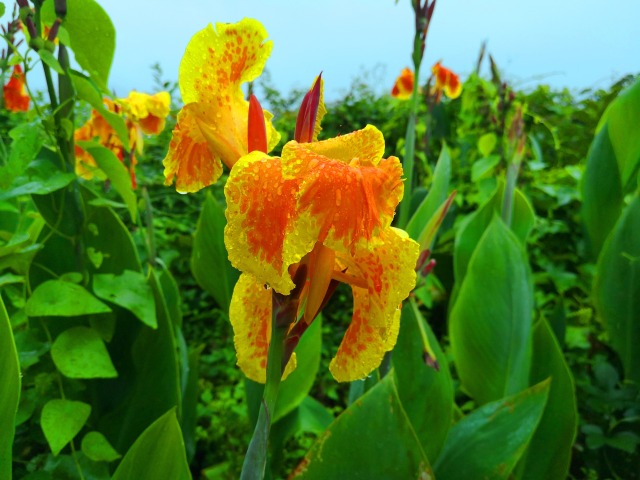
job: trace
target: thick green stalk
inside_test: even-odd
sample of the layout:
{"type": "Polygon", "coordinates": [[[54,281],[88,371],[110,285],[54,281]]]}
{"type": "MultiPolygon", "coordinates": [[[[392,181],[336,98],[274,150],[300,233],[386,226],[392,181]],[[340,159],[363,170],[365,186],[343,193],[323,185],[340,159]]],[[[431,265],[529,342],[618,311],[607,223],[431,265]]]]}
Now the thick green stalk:
{"type": "Polygon", "coordinates": [[[511,162],[507,168],[506,177],[506,183],[504,193],[501,215],[502,219],[507,226],[511,227],[514,196],[519,168],[519,163],[515,163],[511,162]]]}
{"type": "Polygon", "coordinates": [[[272,320],[272,334],[268,352],[266,378],[266,382],[258,418],[254,432],[245,457],[240,479],[245,480],[263,480],[265,473],[268,442],[272,418],[274,413],[283,370],[283,361],[285,341],[289,326],[295,319],[296,308],[291,308],[293,302],[274,292],[273,297],[272,320]]]}

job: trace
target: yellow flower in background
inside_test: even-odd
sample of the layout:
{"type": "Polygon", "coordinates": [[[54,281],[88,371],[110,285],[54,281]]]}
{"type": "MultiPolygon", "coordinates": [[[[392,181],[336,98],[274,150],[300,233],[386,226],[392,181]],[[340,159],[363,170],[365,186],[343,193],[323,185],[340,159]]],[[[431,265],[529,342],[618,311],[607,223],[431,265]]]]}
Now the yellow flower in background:
{"type": "MultiPolygon", "coordinates": [[[[178,192],[195,192],[217,181],[222,172],[222,163],[231,168],[239,158],[248,153],[248,114],[249,104],[245,99],[240,85],[259,77],[273,46],[271,41],[267,41],[267,32],[258,20],[244,19],[236,24],[217,24],[215,29],[210,25],[196,34],[189,43],[180,65],[179,76],[180,91],[185,105],[180,112],[167,155],[163,162],[165,179],[168,186],[175,181],[178,192]]],[[[271,124],[272,114],[264,111],[269,151],[277,144],[280,137],[271,124]]]]}
{"type": "Polygon", "coordinates": [[[393,97],[403,100],[409,99],[412,94],[414,86],[414,75],[413,71],[408,68],[404,68],[401,73],[397,78],[391,93],[393,97]]]}
{"type": "Polygon", "coordinates": [[[446,68],[441,66],[440,62],[437,62],[432,68],[432,73],[435,78],[435,84],[433,88],[433,92],[438,101],[443,91],[446,96],[452,99],[459,97],[462,91],[462,85],[457,74],[446,68]]]}
{"type": "Polygon", "coordinates": [[[26,111],[29,109],[30,99],[26,92],[25,84],[26,84],[25,76],[20,65],[16,64],[13,68],[13,71],[9,80],[3,89],[5,106],[8,110],[15,111],[26,111]]]}
{"type": "Polygon", "coordinates": [[[249,378],[264,383],[268,344],[270,340],[271,296],[265,285],[287,296],[295,286],[292,280],[301,267],[307,272],[298,314],[299,321],[290,328],[303,331],[315,317],[339,282],[350,284],[353,292],[354,304],[352,321],[330,366],[333,376],[339,381],[350,381],[363,378],[379,365],[385,353],[394,347],[399,329],[400,305],[415,285],[415,268],[419,246],[402,231],[390,226],[396,207],[403,196],[402,167],[397,157],[382,158],[385,142],[381,132],[371,125],[364,129],[332,139],[310,143],[288,142],[279,158],[256,151],[241,158],[231,172],[225,188],[227,201],[225,242],[231,263],[243,272],[234,290],[230,311],[239,366],[249,378]]]}
{"type": "Polygon", "coordinates": [[[126,99],[119,99],[119,103],[123,106],[124,111],[130,120],[140,127],[142,132],[149,135],[156,135],[162,132],[164,128],[166,119],[170,110],[171,99],[169,93],[164,91],[151,95],[135,91],[132,91],[126,99]]]}

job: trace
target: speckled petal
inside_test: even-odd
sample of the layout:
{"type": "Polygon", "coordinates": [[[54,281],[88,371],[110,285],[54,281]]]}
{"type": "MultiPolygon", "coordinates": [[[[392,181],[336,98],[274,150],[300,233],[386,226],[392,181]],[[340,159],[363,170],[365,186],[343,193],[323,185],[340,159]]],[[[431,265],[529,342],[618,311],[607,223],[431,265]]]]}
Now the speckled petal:
{"type": "MultiPolygon", "coordinates": [[[[210,25],[196,34],[189,42],[180,66],[179,75],[180,90],[185,104],[196,103],[206,112],[206,119],[211,135],[208,139],[211,143],[211,149],[230,169],[239,158],[247,153],[247,128],[248,104],[241,89],[243,83],[254,80],[262,71],[273,46],[272,41],[266,41],[267,32],[257,20],[244,19],[236,24],[216,24],[216,30],[210,25]]],[[[279,136],[271,124],[272,115],[265,112],[267,127],[268,144],[271,149],[278,143],[279,136]]]]}
{"type": "Polygon", "coordinates": [[[415,285],[415,266],[418,256],[418,244],[409,238],[406,232],[390,227],[381,236],[382,243],[370,250],[366,248],[359,248],[352,258],[346,259],[345,264],[355,266],[350,273],[366,280],[367,288],[352,286],[354,301],[354,309],[352,321],[330,366],[330,370],[337,381],[351,381],[363,378],[379,365],[385,353],[394,347],[399,329],[400,307],[415,285]]]}
{"type": "Polygon", "coordinates": [[[293,229],[293,222],[297,214],[296,203],[300,179],[283,177],[280,158],[268,156],[261,152],[255,151],[241,158],[232,170],[225,187],[225,194],[227,201],[225,237],[225,243],[231,263],[241,271],[250,273],[262,282],[268,284],[281,294],[288,294],[294,286],[288,271],[288,266],[297,262],[314,247],[315,239],[308,229],[293,229]]]}
{"type": "MultiPolygon", "coordinates": [[[[270,290],[265,289],[264,284],[247,274],[242,274],[235,286],[230,305],[230,319],[234,332],[234,341],[237,357],[237,364],[248,378],[259,383],[265,383],[268,348],[271,337],[271,328],[272,294],[270,290]]],[[[294,353],[286,366],[283,379],[296,368],[296,358],[294,353]]]]}
{"type": "Polygon", "coordinates": [[[298,178],[302,178],[298,202],[299,217],[294,228],[297,231],[310,229],[316,239],[331,248],[339,250],[352,249],[355,244],[361,240],[371,241],[376,234],[389,226],[394,215],[395,209],[403,196],[402,169],[398,158],[378,159],[373,163],[364,155],[355,155],[348,161],[341,159],[328,158],[316,152],[313,143],[298,144],[297,142],[289,142],[283,151],[283,163],[298,163],[298,178]]]}
{"type": "Polygon", "coordinates": [[[183,193],[194,192],[214,183],[222,173],[222,166],[220,161],[212,151],[207,140],[208,128],[202,118],[203,114],[196,104],[191,104],[186,106],[180,111],[166,157],[163,161],[165,181],[165,185],[171,185],[176,177],[176,190],[183,193]]]}

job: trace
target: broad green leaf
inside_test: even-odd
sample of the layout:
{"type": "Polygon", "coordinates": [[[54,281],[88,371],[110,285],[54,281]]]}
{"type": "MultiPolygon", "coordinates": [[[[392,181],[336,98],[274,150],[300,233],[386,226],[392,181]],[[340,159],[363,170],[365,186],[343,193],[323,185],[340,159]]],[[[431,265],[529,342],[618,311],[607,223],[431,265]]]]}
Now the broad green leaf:
{"type": "Polygon", "coordinates": [[[633,180],[640,164],[640,131],[637,127],[640,123],[640,80],[636,80],[634,84],[620,94],[612,103],[605,114],[607,121],[607,130],[617,162],[622,186],[624,190],[631,184],[636,184],[633,180]]]}
{"type": "Polygon", "coordinates": [[[614,151],[605,125],[596,135],[590,147],[582,182],[582,217],[587,229],[591,243],[592,256],[597,257],[607,237],[620,215],[624,197],[614,151]]]}
{"type": "Polygon", "coordinates": [[[297,367],[282,383],[279,390],[277,402],[272,422],[275,422],[297,407],[306,397],[314,383],[319,367],[321,354],[322,340],[322,319],[319,315],[312,323],[307,330],[302,336],[298,345],[295,350],[297,358],[297,367]]]}
{"type": "Polygon", "coordinates": [[[60,63],[55,57],[53,53],[48,50],[44,49],[39,49],[37,53],[41,60],[53,70],[60,75],[65,75],[65,72],[60,63]]]}
{"type": "Polygon", "coordinates": [[[112,310],[108,306],[96,298],[84,288],[82,286],[60,280],[50,280],[38,285],[26,303],[25,310],[28,316],[76,316],[109,312],[112,310]]]}
{"type": "Polygon", "coordinates": [[[6,190],[0,191],[0,201],[24,195],[34,194],[37,195],[46,195],[61,189],[70,184],[76,177],[75,173],[67,173],[60,170],[54,165],[45,160],[35,160],[29,166],[23,174],[16,178],[10,186],[6,190]]]}
{"type": "Polygon", "coordinates": [[[230,301],[234,286],[240,274],[230,264],[224,243],[224,228],[226,224],[224,209],[212,195],[208,192],[197,224],[191,260],[191,270],[198,284],[212,296],[223,311],[228,311],[230,301]]]}
{"type": "Polygon", "coordinates": [[[0,297],[0,414],[0,459],[0,478],[11,479],[12,467],[12,447],[15,430],[15,424],[20,395],[21,381],[19,362],[10,321],[1,296],[0,297]]]}
{"type": "Polygon", "coordinates": [[[192,479],[186,457],[182,434],[176,416],[175,409],[171,409],[150,425],[138,438],[128,451],[112,477],[112,480],[156,480],[160,479],[187,480],[192,479]]]}
{"type": "Polygon", "coordinates": [[[523,454],[543,414],[549,391],[549,381],[547,380],[515,395],[504,398],[485,405],[465,417],[452,427],[442,452],[435,465],[436,478],[446,480],[493,479],[508,479],[516,464],[523,454]]]}
{"type": "Polygon", "coordinates": [[[640,383],[640,349],[638,349],[638,340],[640,336],[640,278],[640,196],[636,195],[630,204],[626,207],[603,248],[597,264],[593,292],[594,303],[601,319],[607,328],[612,346],[620,356],[627,379],[640,383]]]}
{"type": "Polygon", "coordinates": [[[18,125],[9,131],[9,135],[12,140],[6,161],[6,163],[0,166],[0,189],[5,190],[9,189],[14,179],[23,174],[31,162],[35,160],[45,141],[45,136],[40,124],[31,122],[18,125]]]}
{"type": "Polygon", "coordinates": [[[115,155],[111,150],[94,142],[79,142],[79,146],[87,151],[94,159],[100,169],[104,172],[114,188],[126,204],[133,222],[137,223],[137,198],[133,190],[131,177],[130,173],[125,166],[115,155]]]}
{"type": "Polygon", "coordinates": [[[53,454],[57,456],[64,447],[78,434],[85,424],[90,415],[91,409],[90,405],[82,402],[63,399],[52,399],[45,404],[42,410],[41,419],[41,427],[53,454]]]}
{"type": "Polygon", "coordinates": [[[472,166],[472,172],[471,178],[474,183],[481,179],[488,177],[492,175],[495,168],[500,162],[501,158],[499,155],[491,155],[486,157],[479,159],[474,162],[472,166]]]}
{"type": "Polygon", "coordinates": [[[543,319],[534,327],[531,383],[535,384],[549,378],[551,379],[548,401],[537,429],[517,470],[521,473],[518,478],[529,480],[543,479],[548,480],[563,480],[567,477],[578,420],[575,390],[572,376],[556,338],[548,323],[543,319]]]}
{"type": "Polygon", "coordinates": [[[406,301],[403,306],[399,336],[392,357],[397,379],[398,396],[428,459],[436,459],[443,445],[452,422],[453,388],[447,360],[429,326],[413,301],[406,301]],[[440,371],[426,365],[424,358],[425,353],[420,324],[439,363],[440,371]]]}
{"type": "Polygon", "coordinates": [[[424,228],[440,206],[447,199],[451,173],[451,160],[449,150],[446,144],[443,143],[442,149],[434,171],[432,183],[427,195],[408,222],[406,230],[410,237],[416,240],[419,238],[424,228]]]}
{"type": "Polygon", "coordinates": [[[51,348],[51,355],[56,366],[62,374],[70,378],[80,378],[84,379],[97,378],[112,378],[118,375],[114,367],[108,352],[99,333],[88,327],[78,326],[62,332],[55,340],[51,348]]]}
{"type": "Polygon", "coordinates": [[[360,479],[389,478],[397,479],[412,478],[433,478],[433,472],[398,398],[395,383],[395,374],[391,372],[361,397],[339,416],[319,438],[289,478],[316,479],[337,479],[346,478],[354,480],[360,479]]]}
{"type": "Polygon", "coordinates": [[[489,157],[494,150],[497,144],[497,137],[495,133],[488,133],[483,135],[478,139],[477,146],[478,150],[483,157],[489,157]]]}
{"type": "Polygon", "coordinates": [[[182,413],[181,424],[187,457],[189,462],[194,458],[196,451],[196,431],[198,416],[198,408],[200,384],[200,368],[199,366],[200,358],[204,345],[201,345],[198,349],[192,350],[188,353],[188,370],[184,387],[182,399],[182,413]]]}
{"type": "Polygon", "coordinates": [[[95,84],[89,79],[77,72],[72,73],[71,78],[78,95],[78,98],[87,102],[101,115],[114,130],[117,134],[125,149],[129,150],[129,133],[123,117],[108,110],[103,101],[103,95],[95,84]]]}
{"type": "Polygon", "coordinates": [[[157,328],[157,324],[155,306],[153,293],[144,275],[138,272],[126,270],[121,275],[107,274],[95,274],[93,277],[93,291],[97,297],[117,305],[130,311],[142,322],[146,325],[152,328],[157,328]]]}
{"type": "Polygon", "coordinates": [[[120,400],[108,402],[108,412],[101,418],[97,429],[107,437],[118,452],[125,452],[140,434],[157,418],[168,410],[176,407],[179,416],[182,403],[181,393],[182,389],[180,380],[176,338],[173,325],[155,271],[151,271],[148,280],[154,296],[158,326],[155,330],[135,321],[132,315],[126,323],[119,323],[128,330],[121,333],[121,337],[116,336],[109,346],[112,351],[119,351],[124,348],[131,353],[126,358],[120,357],[119,370],[127,373],[116,380],[100,384],[100,394],[108,399],[117,391],[120,400]]]}
{"type": "MultiPolygon", "coordinates": [[[[99,84],[103,91],[108,91],[107,87],[109,74],[115,50],[115,40],[116,32],[109,16],[95,0],[67,0],[67,13],[62,24],[68,35],[69,46],[73,51],[75,59],[80,66],[99,84]]],[[[43,20],[51,25],[56,17],[53,6],[53,2],[44,2],[42,12],[43,20]]]]}
{"type": "Polygon", "coordinates": [[[533,291],[528,262],[521,244],[499,217],[494,218],[477,245],[449,319],[450,340],[457,370],[463,386],[480,405],[520,391],[528,385],[531,354],[533,291]]]}
{"type": "Polygon", "coordinates": [[[110,444],[106,438],[99,432],[95,431],[91,431],[84,436],[81,443],[81,449],[84,455],[90,459],[97,462],[103,461],[110,462],[122,457],[110,444]]]}

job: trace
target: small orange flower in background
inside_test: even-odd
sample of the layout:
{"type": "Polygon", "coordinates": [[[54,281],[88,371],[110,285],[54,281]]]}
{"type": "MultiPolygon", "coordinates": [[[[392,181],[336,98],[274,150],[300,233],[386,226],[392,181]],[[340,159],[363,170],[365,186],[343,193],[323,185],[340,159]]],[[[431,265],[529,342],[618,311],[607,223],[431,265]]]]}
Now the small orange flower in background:
{"type": "MultiPolygon", "coordinates": [[[[231,168],[239,158],[248,153],[248,116],[249,104],[245,99],[240,85],[255,79],[261,74],[273,45],[271,41],[266,41],[267,32],[257,20],[244,19],[236,24],[217,23],[215,29],[210,25],[195,35],[189,43],[180,65],[179,84],[184,106],[179,114],[167,155],[163,162],[166,185],[171,185],[175,178],[177,191],[185,193],[197,191],[216,182],[222,173],[222,163],[231,168]]],[[[271,124],[272,114],[264,112],[269,151],[276,146],[280,137],[271,124]]]]}
{"type": "Polygon", "coordinates": [[[452,99],[459,97],[462,91],[462,85],[457,74],[446,68],[441,66],[440,62],[437,62],[432,68],[432,73],[435,78],[435,84],[432,91],[438,101],[443,92],[448,97],[452,99]]]}
{"type": "MultiPolygon", "coordinates": [[[[350,381],[363,378],[379,365],[385,353],[394,347],[399,329],[400,315],[399,306],[415,285],[415,268],[419,246],[402,231],[390,226],[396,207],[403,196],[402,167],[397,157],[382,158],[385,140],[379,130],[370,125],[362,130],[327,140],[309,143],[289,142],[284,146],[281,157],[271,157],[262,152],[255,151],[241,158],[231,171],[224,191],[227,200],[225,242],[231,263],[243,272],[234,290],[230,308],[230,317],[234,330],[238,364],[246,375],[255,381],[264,382],[272,312],[271,293],[265,285],[284,295],[291,294],[298,269],[305,268],[308,273],[301,295],[299,320],[290,328],[303,330],[311,323],[339,281],[352,287],[354,302],[352,321],[330,366],[333,376],[339,381],[350,381]]],[[[284,373],[295,368],[293,356],[284,373]]]]}
{"type": "Polygon", "coordinates": [[[133,91],[126,99],[118,99],[114,101],[106,98],[102,101],[109,111],[124,116],[129,134],[129,140],[126,149],[115,130],[96,110],[92,111],[91,118],[81,127],[75,131],[74,138],[75,142],[76,174],[85,179],[92,179],[95,173],[101,173],[93,157],[78,145],[78,141],[96,141],[113,152],[120,161],[127,164],[131,177],[133,187],[136,188],[135,166],[137,162],[135,152],[141,155],[144,141],[143,134],[159,134],[164,127],[166,118],[169,113],[171,99],[168,92],[160,92],[154,95],[150,95],[133,91]],[[125,162],[127,155],[129,159],[125,162]]]}
{"type": "Polygon", "coordinates": [[[412,70],[408,68],[404,68],[401,73],[397,78],[391,93],[393,97],[403,100],[409,99],[413,93],[414,83],[414,74],[412,70]]]}
{"type": "Polygon", "coordinates": [[[14,65],[13,72],[9,80],[5,86],[4,84],[4,95],[5,107],[9,110],[17,112],[18,111],[26,111],[29,109],[30,99],[26,92],[25,85],[25,76],[20,65],[14,65]]]}

